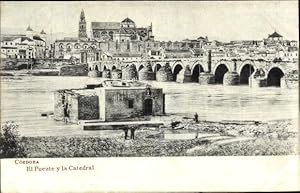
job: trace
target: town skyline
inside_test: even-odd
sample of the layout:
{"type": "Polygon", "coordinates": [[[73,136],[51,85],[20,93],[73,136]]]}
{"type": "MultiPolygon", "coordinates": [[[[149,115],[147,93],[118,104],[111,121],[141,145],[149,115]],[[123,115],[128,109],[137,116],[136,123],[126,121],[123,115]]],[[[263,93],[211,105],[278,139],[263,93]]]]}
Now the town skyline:
{"type": "Polygon", "coordinates": [[[87,32],[89,37],[91,29],[90,24],[95,21],[109,22],[114,21],[120,21],[127,17],[131,18],[140,26],[146,26],[152,23],[155,40],[164,41],[179,41],[187,38],[194,39],[200,36],[208,36],[209,39],[222,41],[239,40],[257,40],[266,38],[268,34],[276,31],[288,39],[298,40],[298,10],[296,1],[289,1],[287,2],[186,2],[71,2],[73,3],[65,2],[54,4],[47,2],[1,2],[1,34],[24,31],[30,25],[33,30],[40,32],[43,28],[49,36],[51,33],[72,36],[76,37],[78,32],[78,21],[81,10],[84,10],[87,23],[87,32]],[[244,17],[239,16],[243,13],[244,17]],[[101,11],[98,10],[102,7],[101,11]]]}

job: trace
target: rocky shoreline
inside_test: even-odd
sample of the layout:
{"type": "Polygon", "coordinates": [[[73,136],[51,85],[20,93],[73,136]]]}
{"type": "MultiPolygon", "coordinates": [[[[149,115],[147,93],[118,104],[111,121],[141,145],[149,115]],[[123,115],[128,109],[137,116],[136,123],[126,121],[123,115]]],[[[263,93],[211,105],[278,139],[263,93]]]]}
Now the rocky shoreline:
{"type": "Polygon", "coordinates": [[[226,121],[220,122],[203,122],[196,123],[192,120],[186,119],[181,119],[175,127],[171,124],[157,129],[140,129],[136,131],[136,140],[125,140],[122,133],[113,137],[105,138],[100,136],[90,137],[79,136],[69,137],[22,137],[22,143],[24,146],[28,157],[121,157],[166,156],[241,156],[274,155],[292,155],[299,154],[297,135],[298,132],[294,130],[291,120],[282,120],[268,123],[252,122],[230,122],[226,121]],[[165,138],[165,133],[179,133],[183,134],[190,133],[198,133],[200,137],[196,138],[171,140],[165,138]],[[237,139],[234,143],[218,143],[224,138],[237,139]],[[247,141],[237,140],[246,136],[252,139],[247,141]],[[218,135],[218,137],[205,137],[205,135],[218,135]]]}
{"type": "MultiPolygon", "coordinates": [[[[181,119],[176,126],[170,130],[176,131],[176,130],[180,131],[188,130],[202,132],[218,133],[222,135],[233,136],[258,137],[274,139],[284,139],[295,138],[297,134],[297,128],[295,120],[290,119],[284,120],[279,120],[266,122],[252,121],[221,121],[217,122],[207,121],[201,121],[197,123],[190,119],[181,119]]],[[[167,126],[171,129],[171,124],[167,126]]]]}

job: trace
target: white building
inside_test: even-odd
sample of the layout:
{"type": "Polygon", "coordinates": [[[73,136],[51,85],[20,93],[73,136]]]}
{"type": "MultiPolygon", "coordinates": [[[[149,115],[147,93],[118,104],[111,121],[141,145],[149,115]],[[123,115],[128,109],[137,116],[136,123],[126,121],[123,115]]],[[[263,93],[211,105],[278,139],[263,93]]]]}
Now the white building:
{"type": "Polygon", "coordinates": [[[277,58],[281,59],[283,61],[298,61],[298,48],[296,47],[288,47],[288,48],[281,50],[277,52],[276,57],[277,58]]]}
{"type": "MultiPolygon", "coordinates": [[[[5,58],[12,58],[25,59],[36,58],[34,59],[41,58],[45,58],[46,43],[44,39],[43,39],[38,35],[36,35],[34,31],[29,26],[26,31],[26,34],[22,35],[14,35],[10,34],[1,36],[1,53],[7,57],[5,58]]],[[[43,33],[41,35],[45,36],[46,35],[44,31],[42,30],[43,33]]]]}

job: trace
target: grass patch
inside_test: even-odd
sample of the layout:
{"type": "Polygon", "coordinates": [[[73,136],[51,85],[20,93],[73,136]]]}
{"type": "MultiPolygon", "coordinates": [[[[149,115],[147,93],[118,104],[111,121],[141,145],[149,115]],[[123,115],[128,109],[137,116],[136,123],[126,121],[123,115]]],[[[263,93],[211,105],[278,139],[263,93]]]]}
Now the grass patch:
{"type": "Polygon", "coordinates": [[[290,140],[270,139],[259,138],[255,140],[251,141],[237,142],[232,144],[222,145],[218,145],[211,143],[207,140],[196,139],[186,140],[172,140],[150,139],[125,140],[118,138],[110,138],[88,137],[83,138],[79,137],[23,137],[22,141],[27,157],[97,157],[137,157],[160,156],[247,156],[270,155],[293,155],[299,153],[296,149],[296,143],[290,140]],[[197,146],[201,148],[190,154],[186,154],[187,150],[197,146]]]}
{"type": "Polygon", "coordinates": [[[81,157],[133,157],[156,156],[184,156],[186,151],[191,148],[209,143],[207,140],[196,139],[188,140],[178,140],[174,141],[155,139],[147,139],[127,140],[115,138],[84,137],[86,138],[78,137],[68,137],[70,138],[62,137],[22,137],[22,144],[24,144],[25,150],[28,157],[81,157]]]}
{"type": "Polygon", "coordinates": [[[287,155],[292,155],[299,154],[299,150],[297,150],[297,146],[296,141],[288,140],[273,139],[263,138],[258,138],[253,141],[246,141],[223,145],[218,145],[212,144],[208,145],[204,145],[198,150],[190,154],[190,156],[258,156],[287,155]]]}

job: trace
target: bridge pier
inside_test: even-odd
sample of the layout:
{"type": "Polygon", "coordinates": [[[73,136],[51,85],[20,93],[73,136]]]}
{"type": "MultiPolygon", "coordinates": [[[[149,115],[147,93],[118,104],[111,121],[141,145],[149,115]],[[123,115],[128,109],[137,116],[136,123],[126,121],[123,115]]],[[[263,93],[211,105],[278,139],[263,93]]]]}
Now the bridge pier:
{"type": "Polygon", "coordinates": [[[267,85],[267,79],[265,78],[255,77],[257,78],[249,77],[249,87],[253,88],[266,87],[267,85]]]}
{"type": "Polygon", "coordinates": [[[191,75],[185,74],[182,72],[181,72],[177,75],[176,80],[176,82],[181,83],[191,82],[191,75]]]}
{"type": "Polygon", "coordinates": [[[293,79],[289,78],[291,79],[284,77],[282,77],[280,81],[280,87],[283,88],[288,89],[286,88],[291,89],[293,89],[298,88],[299,84],[298,80],[297,79],[293,79]]]}
{"type": "Polygon", "coordinates": [[[88,72],[88,77],[94,78],[99,77],[100,77],[100,75],[99,71],[93,70],[92,70],[88,72]]]}
{"type": "Polygon", "coordinates": [[[202,85],[214,84],[215,81],[214,76],[213,74],[206,72],[201,72],[198,79],[199,84],[202,85]]]}
{"type": "Polygon", "coordinates": [[[211,51],[208,52],[207,58],[178,58],[156,59],[150,59],[131,61],[110,61],[92,62],[88,63],[89,70],[88,75],[90,77],[102,77],[102,72],[104,78],[108,78],[130,80],[155,80],[163,82],[168,81],[175,81],[180,83],[191,82],[197,82],[201,85],[214,84],[232,85],[247,84],[251,87],[261,87],[272,86],[285,88],[286,87],[290,88],[296,85],[295,81],[288,76],[284,78],[283,77],[286,73],[290,73],[290,70],[286,71],[285,68],[294,68],[294,63],[287,62],[276,63],[269,61],[253,59],[235,58],[222,58],[216,57],[213,61],[211,57],[211,51]],[[104,69],[110,69],[110,76],[108,74],[104,69]],[[146,69],[150,66],[150,70],[146,69]]]}
{"type": "Polygon", "coordinates": [[[137,80],[138,77],[136,76],[138,76],[136,68],[134,65],[130,65],[132,66],[125,67],[122,71],[122,80],[137,80]]]}
{"type": "Polygon", "coordinates": [[[280,87],[283,88],[288,88],[287,81],[283,76],[280,80],[280,87]]]}
{"type": "Polygon", "coordinates": [[[173,77],[171,69],[168,67],[164,66],[162,67],[157,71],[156,76],[156,80],[160,82],[172,81],[173,79],[173,77]]]}
{"type": "Polygon", "coordinates": [[[102,73],[102,77],[105,78],[111,78],[111,75],[110,70],[104,70],[102,73]]]}
{"type": "Polygon", "coordinates": [[[116,69],[112,71],[111,74],[111,78],[114,79],[121,79],[122,78],[122,74],[121,70],[117,69],[116,69]]]}
{"type": "Polygon", "coordinates": [[[191,71],[188,66],[187,68],[186,66],[186,68],[181,70],[177,75],[176,80],[176,82],[180,83],[191,82],[191,76],[192,78],[191,71]]]}
{"type": "Polygon", "coordinates": [[[223,80],[223,84],[224,86],[239,85],[239,74],[238,76],[237,72],[228,72],[226,73],[225,74],[223,80]]]}
{"type": "Polygon", "coordinates": [[[155,74],[152,70],[151,66],[147,66],[145,67],[138,72],[138,74],[139,76],[138,75],[139,80],[155,80],[155,74]]]}

